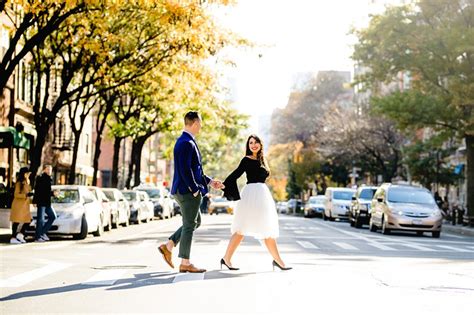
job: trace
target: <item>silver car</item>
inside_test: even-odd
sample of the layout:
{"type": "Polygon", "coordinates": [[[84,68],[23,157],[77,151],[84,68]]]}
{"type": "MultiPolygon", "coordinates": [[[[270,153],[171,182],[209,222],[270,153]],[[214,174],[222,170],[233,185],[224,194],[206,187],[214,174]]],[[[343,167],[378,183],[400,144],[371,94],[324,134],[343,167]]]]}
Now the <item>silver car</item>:
{"type": "Polygon", "coordinates": [[[129,225],[129,219],[130,215],[129,204],[122,193],[122,192],[115,188],[102,188],[102,190],[109,200],[109,204],[111,205],[111,217],[112,227],[117,228],[121,224],[125,226],[129,225]]]}
{"type": "Polygon", "coordinates": [[[372,201],[371,216],[369,224],[371,232],[374,232],[380,228],[383,234],[389,234],[392,230],[409,231],[415,231],[420,236],[425,232],[431,232],[434,238],[440,238],[442,222],[442,215],[430,191],[424,188],[405,185],[383,184],[376,192],[372,201]]]}

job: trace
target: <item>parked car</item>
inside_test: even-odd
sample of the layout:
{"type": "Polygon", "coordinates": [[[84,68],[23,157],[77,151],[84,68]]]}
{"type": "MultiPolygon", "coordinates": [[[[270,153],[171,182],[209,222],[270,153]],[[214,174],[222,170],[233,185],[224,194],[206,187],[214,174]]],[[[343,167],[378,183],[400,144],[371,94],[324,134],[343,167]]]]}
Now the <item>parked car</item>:
{"type": "Polygon", "coordinates": [[[182,215],[181,210],[181,208],[179,204],[175,199],[172,194],[171,196],[170,194],[170,197],[173,203],[173,215],[182,215]]]}
{"type": "Polygon", "coordinates": [[[430,191],[424,188],[406,185],[396,185],[387,183],[382,185],[377,190],[372,201],[371,216],[369,224],[370,231],[374,232],[380,228],[383,234],[389,234],[392,230],[409,231],[415,231],[419,236],[426,232],[431,232],[434,238],[440,238],[442,223],[442,215],[430,191]]]}
{"type": "Polygon", "coordinates": [[[135,223],[139,224],[144,216],[144,215],[148,210],[142,202],[142,195],[140,191],[132,190],[123,190],[122,192],[129,204],[129,208],[130,212],[129,221],[131,223],[135,223]]]}
{"type": "Polygon", "coordinates": [[[149,196],[150,200],[154,203],[154,216],[162,219],[167,218],[171,218],[174,214],[174,206],[169,192],[166,188],[162,187],[158,187],[152,186],[146,185],[148,186],[139,186],[133,189],[138,190],[146,192],[149,196]]]}
{"type": "Polygon", "coordinates": [[[373,196],[378,188],[374,186],[362,186],[357,189],[356,194],[352,197],[352,201],[349,213],[349,219],[350,225],[357,228],[361,228],[365,224],[369,224],[371,203],[373,196]]]}
{"type": "Polygon", "coordinates": [[[279,201],[281,202],[277,202],[276,205],[277,212],[281,214],[286,214],[287,212],[287,208],[288,206],[286,201],[279,201]]]}
{"type": "Polygon", "coordinates": [[[152,201],[150,199],[147,193],[143,191],[138,191],[142,205],[142,212],[140,218],[140,220],[146,223],[147,223],[153,219],[154,215],[154,205],[152,201]]]}
{"type": "Polygon", "coordinates": [[[215,197],[210,199],[208,208],[208,212],[210,215],[214,214],[218,215],[220,213],[224,213],[233,214],[234,204],[232,201],[227,200],[227,198],[223,197],[215,197]]]}
{"type": "Polygon", "coordinates": [[[128,202],[125,198],[121,191],[115,188],[102,188],[102,190],[109,200],[109,204],[111,205],[111,217],[112,227],[116,228],[121,225],[127,226],[129,223],[130,211],[128,202]]]}
{"type": "Polygon", "coordinates": [[[311,217],[318,216],[322,217],[324,212],[326,197],[323,195],[319,195],[315,196],[311,196],[308,200],[304,207],[304,216],[308,218],[311,217]]]}
{"type": "Polygon", "coordinates": [[[289,199],[287,203],[287,213],[297,213],[302,211],[303,209],[303,204],[301,200],[299,199],[289,199]]]}
{"type": "MultiPolygon", "coordinates": [[[[103,235],[102,210],[100,203],[88,189],[86,186],[74,185],[53,185],[52,189],[58,191],[57,195],[51,199],[53,209],[56,211],[57,217],[48,233],[53,234],[72,235],[74,239],[85,239],[90,232],[95,236],[103,235]]],[[[37,213],[35,207],[32,213],[33,219],[28,229],[29,232],[34,231],[36,226],[37,213]]]]}
{"type": "Polygon", "coordinates": [[[101,188],[97,187],[88,187],[89,191],[91,191],[96,199],[100,202],[102,210],[102,220],[105,232],[110,230],[112,226],[111,211],[111,206],[110,202],[108,198],[102,190],[101,188]]]}
{"type": "Polygon", "coordinates": [[[333,221],[336,219],[348,219],[349,210],[351,205],[352,197],[355,193],[355,189],[349,188],[340,188],[330,187],[326,189],[325,197],[326,196],[325,208],[323,212],[323,219],[333,221]]]}

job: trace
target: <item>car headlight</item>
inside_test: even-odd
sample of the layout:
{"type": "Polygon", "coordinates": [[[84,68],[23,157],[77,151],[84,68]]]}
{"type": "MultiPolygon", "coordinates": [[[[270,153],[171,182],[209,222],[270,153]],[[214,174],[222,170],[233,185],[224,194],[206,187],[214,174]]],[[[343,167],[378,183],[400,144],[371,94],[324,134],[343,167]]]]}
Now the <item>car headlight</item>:
{"type": "Polygon", "coordinates": [[[441,216],[441,211],[440,210],[436,210],[434,211],[433,211],[431,215],[432,217],[441,216]]]}
{"type": "Polygon", "coordinates": [[[404,214],[405,213],[401,210],[393,209],[394,208],[389,208],[390,212],[395,215],[403,216],[404,214]]]}

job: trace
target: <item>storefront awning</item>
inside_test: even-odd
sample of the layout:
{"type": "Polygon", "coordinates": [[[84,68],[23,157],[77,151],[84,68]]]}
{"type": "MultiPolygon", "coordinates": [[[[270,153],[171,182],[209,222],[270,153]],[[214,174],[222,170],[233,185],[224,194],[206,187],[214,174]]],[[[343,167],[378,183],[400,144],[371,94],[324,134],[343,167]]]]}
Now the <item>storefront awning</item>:
{"type": "Polygon", "coordinates": [[[30,149],[30,141],[23,132],[19,132],[13,127],[4,127],[0,126],[0,148],[11,148],[9,147],[18,148],[30,149]]]}

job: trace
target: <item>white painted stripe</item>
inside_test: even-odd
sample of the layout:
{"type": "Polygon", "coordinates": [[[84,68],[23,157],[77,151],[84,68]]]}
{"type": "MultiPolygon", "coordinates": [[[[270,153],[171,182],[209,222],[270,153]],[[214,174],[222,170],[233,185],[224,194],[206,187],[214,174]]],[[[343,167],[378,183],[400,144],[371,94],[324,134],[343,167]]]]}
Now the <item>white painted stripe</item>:
{"type": "Polygon", "coordinates": [[[447,249],[458,252],[471,252],[473,251],[461,248],[445,245],[435,245],[438,247],[442,248],[447,249]]]}
{"type": "Polygon", "coordinates": [[[306,234],[307,232],[306,231],[296,230],[293,232],[296,234],[306,234]]]}
{"type": "Polygon", "coordinates": [[[218,245],[220,247],[226,247],[228,243],[228,241],[226,240],[221,240],[218,245]]]}
{"type": "Polygon", "coordinates": [[[392,247],[387,246],[376,242],[368,242],[370,243],[366,243],[369,245],[376,248],[386,251],[395,251],[396,249],[392,247]]]}
{"type": "Polygon", "coordinates": [[[113,285],[116,281],[120,279],[122,275],[127,271],[122,269],[117,269],[115,270],[104,270],[97,273],[86,281],[81,283],[83,285],[113,285]]]}
{"type": "Polygon", "coordinates": [[[468,248],[473,249],[474,249],[474,246],[467,246],[468,248]]]}
{"type": "Polygon", "coordinates": [[[313,249],[317,249],[319,248],[312,243],[307,241],[295,241],[304,248],[313,249]]]}
{"type": "Polygon", "coordinates": [[[359,250],[359,249],[347,243],[341,242],[332,242],[333,244],[338,246],[344,249],[349,250],[359,250]]]}
{"type": "Polygon", "coordinates": [[[61,243],[59,244],[49,244],[41,245],[40,247],[36,247],[32,249],[34,250],[44,250],[55,249],[62,248],[72,245],[68,243],[61,243]]]}
{"type": "Polygon", "coordinates": [[[423,246],[415,244],[406,244],[402,243],[399,245],[404,246],[416,249],[422,251],[428,251],[432,252],[433,251],[437,251],[437,250],[423,246]]]}
{"type": "Polygon", "coordinates": [[[173,281],[173,283],[188,281],[196,281],[203,280],[204,278],[205,273],[181,273],[177,275],[176,275],[173,281]]]}
{"type": "Polygon", "coordinates": [[[64,269],[72,265],[69,264],[55,263],[51,263],[46,266],[26,272],[12,277],[5,280],[0,280],[0,287],[19,287],[24,285],[35,280],[53,273],[64,269]]]}

